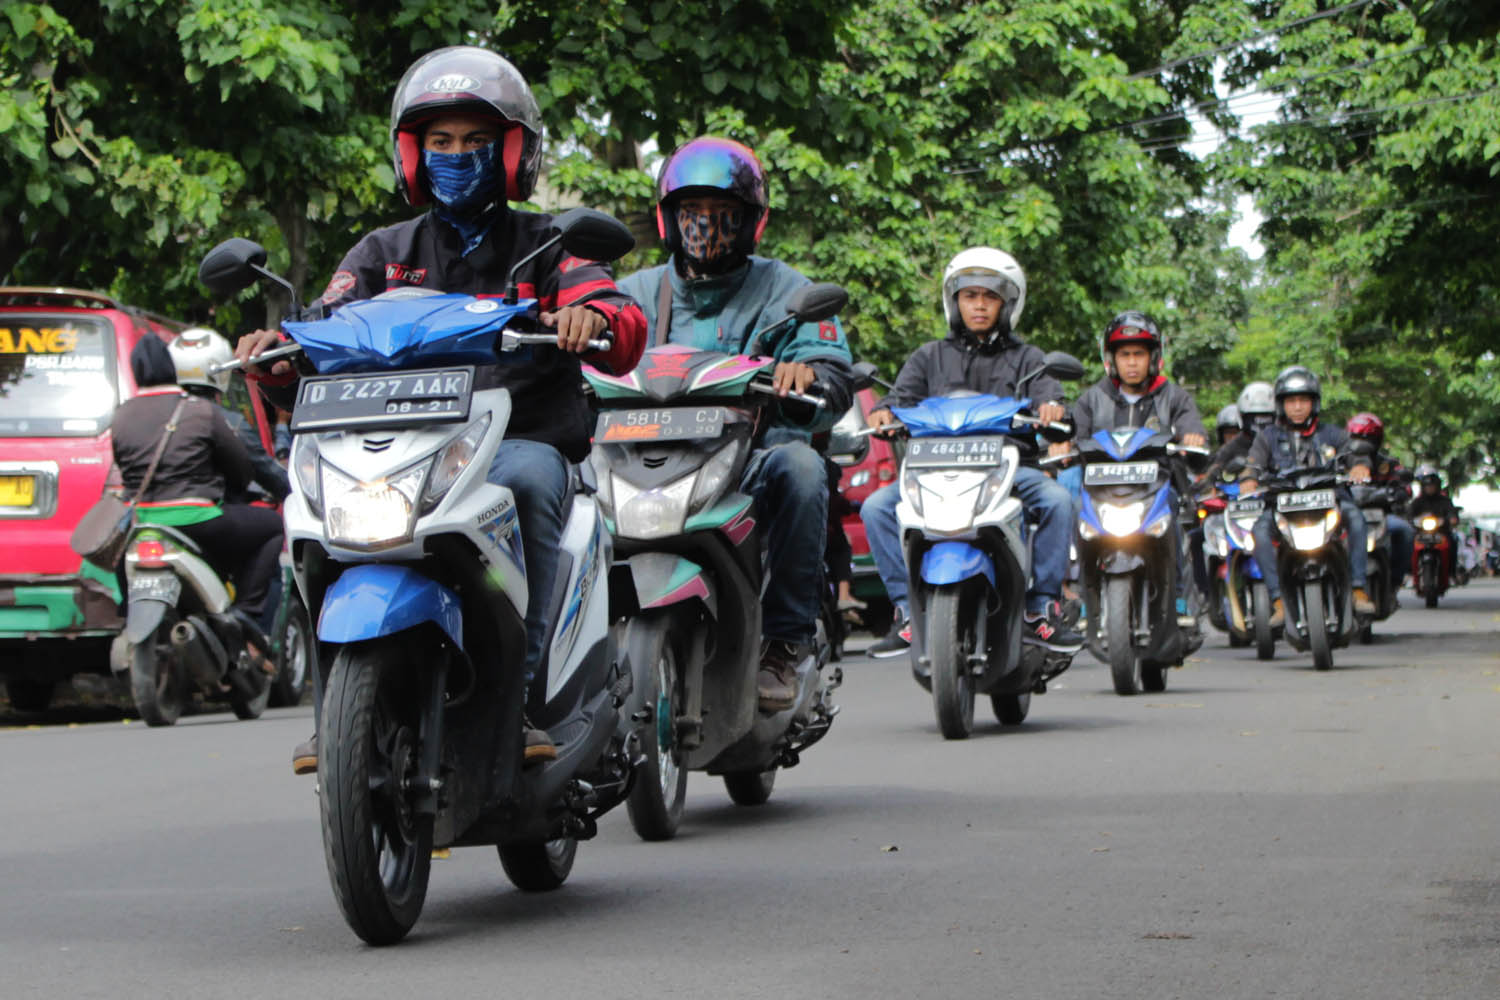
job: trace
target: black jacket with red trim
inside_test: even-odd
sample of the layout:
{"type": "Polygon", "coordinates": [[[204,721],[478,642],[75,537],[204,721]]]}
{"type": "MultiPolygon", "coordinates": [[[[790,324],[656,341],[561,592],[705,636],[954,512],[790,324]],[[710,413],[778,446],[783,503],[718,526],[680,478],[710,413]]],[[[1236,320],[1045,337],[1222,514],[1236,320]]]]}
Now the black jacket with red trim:
{"type": "MultiPolygon", "coordinates": [[[[512,266],[554,235],[550,215],[507,209],[478,248],[464,257],[462,240],[456,230],[432,213],[369,233],[350,250],[328,284],[321,301],[330,308],[396,288],[416,286],[448,293],[503,295],[512,266]]],[[[617,289],[607,264],[582,260],[555,246],[525,265],[517,277],[519,296],[538,299],[541,312],[582,303],[604,315],[615,338],[612,350],[584,356],[590,363],[617,374],[631,371],[640,360],[646,341],[646,320],[638,303],[617,289]]],[[[557,351],[536,351],[533,363],[500,366],[498,380],[512,395],[512,415],[507,437],[541,441],[557,447],[572,462],[587,458],[593,415],[583,392],[579,356],[557,351]]]]}
{"type": "Polygon", "coordinates": [[[1197,434],[1208,437],[1194,400],[1187,391],[1159,374],[1150,388],[1134,403],[1126,400],[1118,384],[1112,377],[1106,376],[1083,393],[1072,408],[1077,440],[1087,439],[1096,431],[1127,427],[1143,427],[1171,433],[1178,441],[1185,434],[1197,434]]]}

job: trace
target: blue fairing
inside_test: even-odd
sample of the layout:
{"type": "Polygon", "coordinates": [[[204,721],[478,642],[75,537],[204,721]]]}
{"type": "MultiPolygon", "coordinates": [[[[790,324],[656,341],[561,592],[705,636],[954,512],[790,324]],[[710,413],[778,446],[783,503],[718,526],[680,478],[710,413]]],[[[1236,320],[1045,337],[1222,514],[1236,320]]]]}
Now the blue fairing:
{"type": "Polygon", "coordinates": [[[892,413],[904,424],[912,437],[937,436],[951,436],[988,433],[1007,434],[1012,431],[1012,417],[1030,405],[1030,399],[978,395],[955,398],[945,397],[930,398],[913,407],[893,408],[892,413]]]}
{"type": "Polygon", "coordinates": [[[321,374],[355,370],[388,370],[446,364],[482,364],[496,362],[496,337],[512,319],[534,308],[535,299],[523,299],[510,306],[497,299],[458,294],[444,294],[400,299],[372,299],[350,303],[337,309],[330,318],[309,322],[286,322],[285,329],[304,349],[306,355],[321,374]]]}
{"type": "Polygon", "coordinates": [[[1130,437],[1122,442],[1117,440],[1111,430],[1099,430],[1092,435],[1092,439],[1103,446],[1108,453],[1117,460],[1124,461],[1150,439],[1162,432],[1146,428],[1137,428],[1130,437]]]}
{"type": "MultiPolygon", "coordinates": [[[[1080,519],[1101,535],[1108,535],[1104,528],[1093,497],[1086,489],[1081,495],[1080,519]]],[[[1142,522],[1142,527],[1149,525],[1167,512],[1170,508],[1169,491],[1167,487],[1161,487],[1155,494],[1142,522]]]]}
{"type": "Polygon", "coordinates": [[[950,541],[936,543],[922,555],[921,578],[929,584],[936,585],[956,583],[983,574],[991,585],[995,587],[995,571],[992,559],[982,551],[965,542],[950,541]]]}
{"type": "Polygon", "coordinates": [[[406,567],[384,564],[359,564],[344,572],[327,591],[318,623],[318,636],[321,641],[333,643],[352,643],[394,634],[427,622],[437,625],[462,649],[463,629],[461,604],[452,590],[406,567]]]}
{"type": "Polygon", "coordinates": [[[1231,499],[1236,499],[1239,497],[1240,489],[1238,482],[1229,482],[1220,484],[1218,488],[1227,497],[1231,499]]]}

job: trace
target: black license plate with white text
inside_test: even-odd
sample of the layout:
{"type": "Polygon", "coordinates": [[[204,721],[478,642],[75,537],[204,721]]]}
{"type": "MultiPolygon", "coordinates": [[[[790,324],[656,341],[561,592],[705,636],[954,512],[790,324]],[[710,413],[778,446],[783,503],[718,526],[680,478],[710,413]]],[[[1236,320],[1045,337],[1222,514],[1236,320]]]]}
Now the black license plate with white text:
{"type": "Polygon", "coordinates": [[[976,436],[978,437],[920,438],[911,440],[907,447],[904,462],[909,467],[994,466],[1001,461],[1003,448],[1007,440],[1004,436],[976,436]]]}
{"type": "Polygon", "coordinates": [[[469,416],[474,376],[474,368],[455,368],[442,370],[399,371],[376,374],[310,377],[302,380],[289,429],[294,433],[331,429],[381,427],[463,421],[469,416]]]}

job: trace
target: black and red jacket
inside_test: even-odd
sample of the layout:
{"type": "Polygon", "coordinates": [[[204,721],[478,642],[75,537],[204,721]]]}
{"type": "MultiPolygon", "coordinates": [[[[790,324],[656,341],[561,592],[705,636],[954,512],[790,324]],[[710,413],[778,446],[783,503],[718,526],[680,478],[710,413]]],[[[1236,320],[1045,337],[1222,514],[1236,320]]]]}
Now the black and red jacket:
{"type": "MultiPolygon", "coordinates": [[[[348,252],[327,286],[321,301],[330,308],[396,288],[416,286],[449,293],[495,296],[504,294],[511,267],[554,235],[549,215],[506,209],[483,242],[465,257],[462,239],[455,229],[431,213],[369,233],[348,252]]],[[[538,299],[541,312],[582,303],[604,315],[615,337],[612,350],[584,356],[590,363],[620,375],[635,368],[646,343],[646,321],[639,304],[616,288],[610,268],[605,264],[572,257],[558,245],[529,262],[517,276],[519,297],[538,299]]],[[[541,441],[557,447],[571,462],[587,458],[592,427],[591,411],[583,393],[579,356],[558,351],[537,351],[533,363],[499,366],[498,383],[512,393],[512,415],[506,437],[541,441]]]]}

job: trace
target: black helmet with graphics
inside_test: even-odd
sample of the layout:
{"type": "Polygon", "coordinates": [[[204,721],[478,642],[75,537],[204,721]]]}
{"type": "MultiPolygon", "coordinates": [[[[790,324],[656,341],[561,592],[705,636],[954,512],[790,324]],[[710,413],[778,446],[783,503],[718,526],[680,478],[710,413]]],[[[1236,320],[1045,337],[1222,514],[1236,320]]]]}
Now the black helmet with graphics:
{"type": "Polygon", "coordinates": [[[1306,422],[1295,426],[1302,427],[1310,425],[1319,415],[1321,403],[1321,390],[1319,378],[1309,369],[1301,365],[1292,365],[1282,370],[1278,375],[1273,386],[1277,417],[1284,421],[1288,420],[1285,409],[1285,398],[1294,395],[1306,395],[1312,398],[1312,409],[1306,422]]]}
{"type": "Polygon", "coordinates": [[[422,134],[432,120],[444,114],[470,113],[498,119],[502,123],[501,148],[506,200],[523,201],[531,197],[540,167],[543,138],[542,120],[535,97],[523,76],[510,62],[492,51],[473,46],[455,46],[436,50],[421,57],[408,69],[397,86],[391,109],[390,126],[397,190],[415,208],[431,200],[421,166],[422,134]]]}

